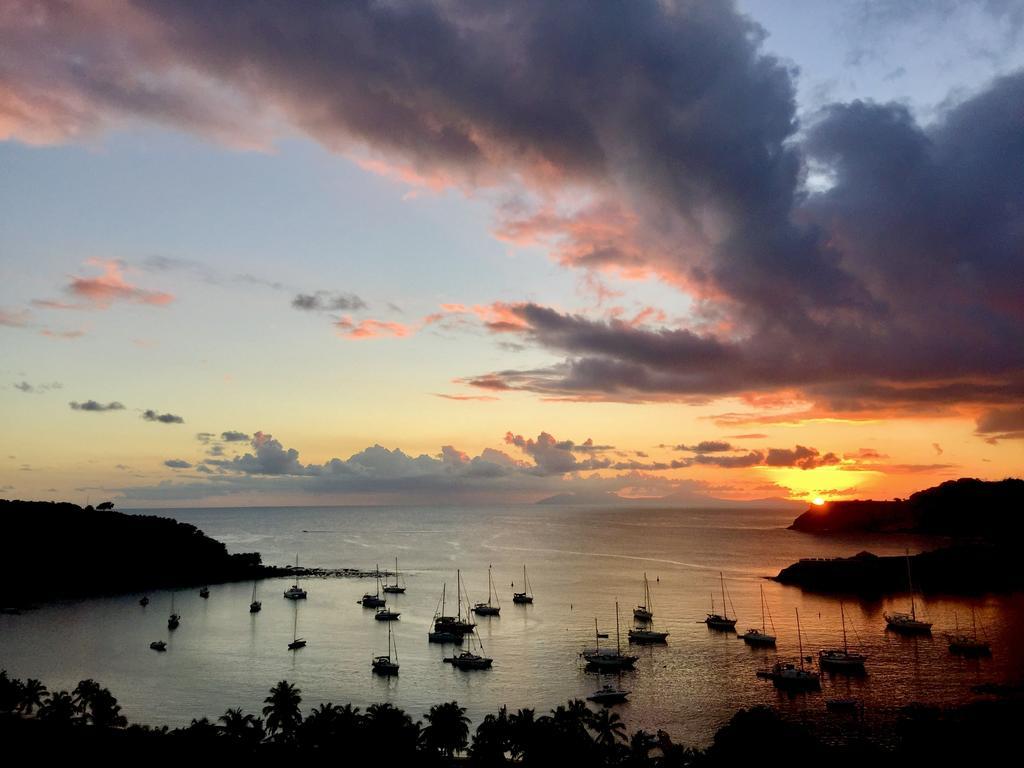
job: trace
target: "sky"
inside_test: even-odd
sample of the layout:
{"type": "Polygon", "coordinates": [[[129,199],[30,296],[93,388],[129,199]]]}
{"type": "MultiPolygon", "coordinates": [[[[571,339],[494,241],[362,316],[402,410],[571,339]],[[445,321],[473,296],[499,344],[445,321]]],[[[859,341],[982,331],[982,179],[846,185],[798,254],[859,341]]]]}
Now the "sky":
{"type": "Polygon", "coordinates": [[[1024,8],[1021,0],[745,0],[741,2],[369,2],[248,3],[147,0],[81,3],[10,0],[0,13],[0,496],[147,507],[283,504],[490,504],[560,498],[586,503],[650,502],[690,505],[769,499],[894,498],[956,477],[1019,477],[1024,459],[1024,8]]]}

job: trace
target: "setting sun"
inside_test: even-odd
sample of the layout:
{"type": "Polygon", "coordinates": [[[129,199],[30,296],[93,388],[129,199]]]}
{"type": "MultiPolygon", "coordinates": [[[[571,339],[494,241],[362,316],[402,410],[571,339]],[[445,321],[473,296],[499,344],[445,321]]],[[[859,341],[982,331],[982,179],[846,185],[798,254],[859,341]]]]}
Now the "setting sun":
{"type": "Polygon", "coordinates": [[[822,506],[825,504],[825,500],[822,497],[818,496],[820,497],[815,497],[812,502],[815,506],[822,506]]]}

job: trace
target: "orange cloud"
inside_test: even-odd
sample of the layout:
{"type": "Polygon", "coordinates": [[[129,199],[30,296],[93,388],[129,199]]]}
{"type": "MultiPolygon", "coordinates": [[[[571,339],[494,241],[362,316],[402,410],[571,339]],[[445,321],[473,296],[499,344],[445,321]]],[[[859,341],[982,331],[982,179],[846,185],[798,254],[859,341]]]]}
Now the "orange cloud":
{"type": "Polygon", "coordinates": [[[123,263],[115,259],[92,258],[85,261],[87,265],[102,269],[102,274],[94,277],[71,276],[71,281],[64,290],[81,301],[77,303],[70,303],[53,300],[33,300],[34,305],[47,309],[107,309],[115,302],[121,301],[156,306],[164,306],[174,301],[174,296],[169,293],[144,289],[130,283],[125,279],[123,263]]]}

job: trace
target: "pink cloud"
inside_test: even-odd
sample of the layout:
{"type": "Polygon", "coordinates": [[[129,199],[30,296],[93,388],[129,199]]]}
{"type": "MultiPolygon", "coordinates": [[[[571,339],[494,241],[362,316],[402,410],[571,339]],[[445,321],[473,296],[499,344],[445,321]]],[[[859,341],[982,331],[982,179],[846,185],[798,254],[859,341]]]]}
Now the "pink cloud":
{"type": "Polygon", "coordinates": [[[94,309],[107,310],[114,302],[124,302],[155,306],[165,306],[174,300],[174,296],[169,293],[145,289],[132,284],[125,277],[124,265],[120,260],[92,258],[86,261],[86,265],[103,270],[101,275],[95,276],[71,276],[71,282],[65,287],[65,291],[81,301],[74,303],[63,302],[58,300],[42,299],[33,300],[33,304],[41,308],[69,310],[94,309]]]}
{"type": "Polygon", "coordinates": [[[338,330],[338,335],[344,338],[359,340],[385,337],[404,338],[414,333],[414,329],[405,324],[374,319],[365,319],[357,322],[350,316],[343,316],[333,323],[338,330]]]}

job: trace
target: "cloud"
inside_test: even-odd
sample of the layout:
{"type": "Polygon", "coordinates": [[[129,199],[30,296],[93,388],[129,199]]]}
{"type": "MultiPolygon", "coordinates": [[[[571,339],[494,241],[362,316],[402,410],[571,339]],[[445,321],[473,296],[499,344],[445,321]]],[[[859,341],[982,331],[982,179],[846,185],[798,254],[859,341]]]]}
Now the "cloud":
{"type": "MultiPolygon", "coordinates": [[[[559,474],[588,470],[608,468],[613,463],[607,459],[588,458],[582,461],[578,460],[572,451],[580,449],[571,441],[558,441],[548,432],[541,432],[535,440],[508,432],[505,437],[505,443],[519,448],[535,461],[534,471],[540,475],[559,474]]],[[[589,439],[583,445],[584,452],[589,452],[587,443],[593,444],[589,439]]]]}
{"type": "Polygon", "coordinates": [[[125,302],[157,306],[163,306],[172,302],[174,297],[169,293],[144,289],[129,283],[124,277],[124,265],[120,260],[91,258],[86,261],[87,265],[102,269],[102,275],[92,277],[72,276],[71,281],[64,290],[79,302],[71,303],[54,300],[34,299],[33,304],[39,307],[49,309],[107,309],[115,302],[125,302]]]}
{"type": "Polygon", "coordinates": [[[226,442],[246,442],[251,439],[248,434],[238,431],[233,431],[229,430],[221,433],[221,439],[226,442]]]}
{"type": "Polygon", "coordinates": [[[707,440],[709,441],[702,441],[694,445],[690,446],[683,444],[675,445],[672,449],[676,451],[680,451],[700,453],[710,453],[730,451],[735,449],[730,443],[723,441],[707,440]]]}
{"type": "Polygon", "coordinates": [[[164,462],[164,465],[170,468],[175,469],[186,469],[192,467],[191,463],[183,460],[177,459],[169,459],[164,462]]]}
{"type": "Polygon", "coordinates": [[[887,454],[882,453],[875,449],[869,448],[861,448],[854,452],[848,452],[843,454],[844,460],[880,460],[890,458],[887,454]]]}
{"type": "Polygon", "coordinates": [[[477,401],[486,402],[497,401],[501,398],[485,395],[466,395],[456,394],[434,393],[435,396],[440,398],[457,401],[477,401]]]}
{"type": "Polygon", "coordinates": [[[26,381],[22,381],[11,385],[16,389],[25,393],[34,393],[39,394],[58,389],[60,389],[64,386],[59,382],[52,382],[33,385],[26,381]]]}
{"type": "MultiPolygon", "coordinates": [[[[452,314],[440,327],[468,321],[559,356],[557,364],[521,370],[465,372],[477,387],[527,390],[552,399],[695,402],[752,392],[799,391],[818,412],[914,412],[959,403],[1010,406],[1024,397],[1024,297],[1019,277],[1024,246],[1024,145],[1019,140],[1019,106],[1024,100],[1024,73],[1015,73],[945,107],[925,126],[903,104],[827,104],[808,126],[797,123],[794,69],[763,51],[764,32],[731,3],[606,2],[523,0],[511,7],[463,0],[412,3],[307,3],[298,15],[285,5],[206,4],[144,0],[128,5],[42,4],[0,20],[7,55],[0,64],[0,136],[35,143],[66,141],[140,120],[175,126],[241,146],[265,146],[277,124],[306,135],[370,169],[427,188],[501,189],[495,234],[516,246],[544,246],[562,266],[634,277],[655,276],[689,295],[694,310],[672,325],[650,314],[641,326],[521,302],[490,306],[493,317],[452,314]],[[809,190],[804,182],[812,166],[831,181],[809,190]]],[[[122,299],[156,303],[157,294],[130,287],[111,266],[102,277],[71,284],[91,304],[122,299]]],[[[409,335],[410,325],[342,317],[338,333],[352,339],[409,335]]]]}
{"type": "Polygon", "coordinates": [[[326,291],[318,291],[311,294],[297,294],[292,300],[291,304],[293,308],[308,311],[352,311],[366,309],[368,305],[359,296],[349,293],[333,293],[326,291]]]}
{"type": "Polygon", "coordinates": [[[147,409],[142,413],[141,418],[146,421],[157,422],[167,424],[179,424],[184,423],[184,419],[180,416],[168,413],[161,414],[151,409],[147,409]]]}
{"type": "Polygon", "coordinates": [[[104,404],[94,400],[89,400],[82,402],[73,401],[69,403],[70,408],[74,410],[94,412],[99,412],[124,410],[125,406],[118,401],[114,401],[104,404]]]}
{"type": "Polygon", "coordinates": [[[13,327],[18,328],[25,327],[29,324],[31,316],[30,312],[24,309],[16,310],[11,310],[0,307],[0,326],[13,327]]]}
{"type": "Polygon", "coordinates": [[[344,316],[333,322],[339,336],[350,339],[361,340],[384,337],[393,337],[400,338],[408,336],[413,333],[414,329],[402,323],[385,321],[374,319],[365,319],[356,323],[350,316],[344,316]]]}
{"type": "Polygon", "coordinates": [[[994,444],[999,440],[1012,439],[1024,439],[1024,406],[990,409],[979,415],[976,424],[976,434],[985,437],[987,441],[994,444]]]}

